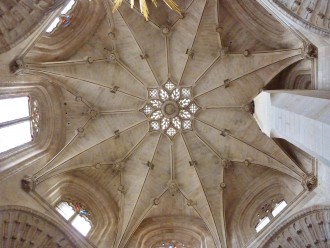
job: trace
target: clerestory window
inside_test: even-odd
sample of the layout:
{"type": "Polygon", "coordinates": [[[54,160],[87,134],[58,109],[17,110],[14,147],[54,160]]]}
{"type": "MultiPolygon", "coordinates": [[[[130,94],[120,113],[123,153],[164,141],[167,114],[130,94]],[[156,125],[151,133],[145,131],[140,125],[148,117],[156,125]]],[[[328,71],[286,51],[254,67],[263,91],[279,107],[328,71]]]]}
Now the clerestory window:
{"type": "Polygon", "coordinates": [[[189,244],[187,245],[181,242],[171,239],[172,240],[164,240],[160,242],[159,242],[155,245],[152,246],[152,248],[179,248],[192,247],[189,244]]]}
{"type": "Polygon", "coordinates": [[[34,100],[29,96],[24,96],[20,97],[0,99],[0,154],[14,148],[25,144],[32,141],[36,137],[40,131],[40,113],[38,104],[38,100],[34,100]]]}
{"type": "Polygon", "coordinates": [[[66,220],[77,230],[84,236],[88,236],[87,235],[90,231],[92,227],[92,223],[90,214],[88,210],[81,203],[77,202],[74,203],[70,201],[61,201],[56,207],[56,209],[64,218],[66,220]]]}
{"type": "Polygon", "coordinates": [[[76,2],[75,0],[70,0],[65,6],[62,10],[59,16],[55,18],[51,24],[50,24],[46,30],[47,33],[51,33],[57,28],[61,25],[68,26],[71,24],[72,16],[70,13],[72,9],[76,2]]]}
{"type": "Polygon", "coordinates": [[[287,205],[286,201],[284,200],[277,201],[273,200],[269,203],[266,203],[265,205],[261,207],[261,210],[259,214],[258,215],[258,222],[255,227],[255,229],[257,233],[261,231],[264,227],[266,227],[271,220],[272,218],[276,217],[279,213],[283,211],[283,210],[287,205]]]}

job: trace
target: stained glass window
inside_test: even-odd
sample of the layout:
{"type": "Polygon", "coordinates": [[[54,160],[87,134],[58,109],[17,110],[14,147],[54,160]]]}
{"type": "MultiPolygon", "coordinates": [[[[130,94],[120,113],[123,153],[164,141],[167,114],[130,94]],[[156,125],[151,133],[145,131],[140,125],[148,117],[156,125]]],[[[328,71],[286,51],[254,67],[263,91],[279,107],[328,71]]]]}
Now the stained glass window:
{"type": "Polygon", "coordinates": [[[73,206],[67,202],[61,202],[56,208],[59,213],[67,220],[75,214],[75,211],[73,206]]]}
{"type": "Polygon", "coordinates": [[[69,222],[71,223],[71,225],[83,235],[85,236],[88,234],[92,227],[92,223],[90,214],[88,210],[82,204],[78,202],[66,201],[62,201],[56,206],[56,210],[69,222]]]}
{"type": "Polygon", "coordinates": [[[193,247],[189,244],[185,244],[185,243],[172,239],[174,240],[170,239],[172,240],[164,240],[152,246],[152,248],[190,248],[193,247]]]}
{"type": "Polygon", "coordinates": [[[60,16],[56,17],[46,30],[47,33],[51,33],[52,32],[58,27],[62,24],[65,26],[69,26],[71,22],[72,17],[69,13],[72,9],[76,2],[75,0],[70,0],[61,11],[60,16]]]}

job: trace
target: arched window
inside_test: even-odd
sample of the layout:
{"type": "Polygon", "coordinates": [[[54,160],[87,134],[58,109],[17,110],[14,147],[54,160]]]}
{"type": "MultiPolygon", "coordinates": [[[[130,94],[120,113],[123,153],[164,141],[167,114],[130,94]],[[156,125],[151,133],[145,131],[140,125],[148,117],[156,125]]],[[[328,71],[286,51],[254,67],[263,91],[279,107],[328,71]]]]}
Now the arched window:
{"type": "Polygon", "coordinates": [[[275,206],[272,212],[272,214],[275,218],[287,205],[287,203],[283,200],[275,204],[275,206]]]}
{"type": "Polygon", "coordinates": [[[55,29],[61,25],[68,26],[70,25],[72,17],[70,14],[71,11],[76,2],[75,0],[70,0],[65,6],[62,10],[59,16],[55,18],[51,24],[50,24],[46,30],[47,33],[52,33],[55,29]]]}
{"type": "Polygon", "coordinates": [[[40,131],[40,113],[38,103],[38,101],[33,99],[29,96],[24,96],[20,97],[0,99],[0,153],[4,152],[32,141],[36,137],[40,131]]]}
{"type": "Polygon", "coordinates": [[[267,216],[263,217],[265,218],[259,219],[259,221],[255,228],[257,233],[263,229],[270,221],[269,217],[267,216]]]}
{"type": "Polygon", "coordinates": [[[187,245],[183,243],[176,240],[166,240],[159,242],[151,248],[187,248],[192,247],[189,244],[187,245]]]}
{"type": "Polygon", "coordinates": [[[277,201],[273,199],[270,203],[268,203],[264,204],[261,208],[261,210],[258,214],[258,222],[255,227],[257,233],[261,231],[271,220],[272,218],[276,217],[279,213],[283,211],[283,210],[287,205],[286,201],[284,200],[277,201]]]}
{"type": "Polygon", "coordinates": [[[86,207],[82,205],[82,204],[78,202],[66,201],[62,201],[56,206],[56,210],[69,222],[70,222],[73,227],[80,232],[83,236],[87,236],[87,235],[90,231],[92,227],[92,223],[90,214],[86,207]]]}

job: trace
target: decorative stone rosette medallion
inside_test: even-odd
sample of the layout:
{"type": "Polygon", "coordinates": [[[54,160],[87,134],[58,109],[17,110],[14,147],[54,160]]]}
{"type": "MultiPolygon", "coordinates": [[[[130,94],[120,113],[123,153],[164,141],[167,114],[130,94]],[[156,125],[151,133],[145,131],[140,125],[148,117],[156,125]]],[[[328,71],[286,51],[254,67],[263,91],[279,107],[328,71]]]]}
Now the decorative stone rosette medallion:
{"type": "Polygon", "coordinates": [[[194,101],[192,94],[192,87],[177,87],[170,79],[159,88],[148,88],[148,101],[141,110],[146,115],[149,120],[149,131],[155,131],[162,132],[170,138],[172,138],[181,131],[192,130],[192,124],[194,116],[200,109],[200,108],[194,101]]]}

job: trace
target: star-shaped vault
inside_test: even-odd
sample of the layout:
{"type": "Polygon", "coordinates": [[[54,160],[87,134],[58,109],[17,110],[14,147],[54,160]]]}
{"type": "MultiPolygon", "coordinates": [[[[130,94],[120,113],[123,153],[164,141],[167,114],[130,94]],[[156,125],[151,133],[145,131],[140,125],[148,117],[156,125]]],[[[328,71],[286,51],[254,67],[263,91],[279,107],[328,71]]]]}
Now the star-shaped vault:
{"type": "Polygon", "coordinates": [[[99,24],[91,35],[77,41],[74,52],[64,53],[60,55],[50,52],[40,58],[41,43],[53,39],[45,35],[24,57],[25,73],[37,75],[58,85],[62,90],[67,108],[68,119],[65,144],[62,150],[34,175],[37,180],[36,190],[49,180],[63,174],[70,173],[94,183],[106,190],[121,211],[118,215],[118,232],[114,240],[114,247],[125,247],[144,219],[165,214],[188,216],[202,220],[212,237],[216,247],[226,247],[227,237],[225,212],[239,201],[240,194],[226,194],[227,190],[234,189],[243,193],[244,175],[257,178],[266,171],[271,170],[299,184],[305,174],[277,144],[262,133],[252,116],[252,100],[269,82],[271,78],[290,65],[302,59],[300,47],[280,50],[255,51],[248,54],[232,52],[229,47],[224,47],[222,34],[219,30],[219,9],[217,0],[184,0],[180,6],[184,11],[184,18],[169,12],[158,14],[151,11],[149,22],[145,22],[138,11],[133,9],[124,1],[118,12],[100,10],[100,18],[95,21],[99,24]],[[172,201],[172,209],[160,206],[172,201]],[[245,172],[236,177],[231,170],[245,172]]]}

